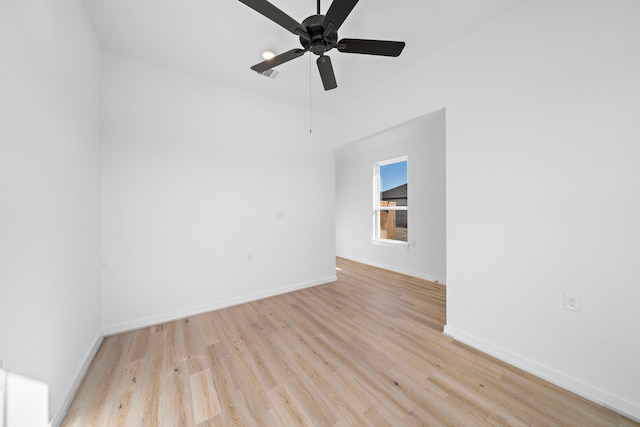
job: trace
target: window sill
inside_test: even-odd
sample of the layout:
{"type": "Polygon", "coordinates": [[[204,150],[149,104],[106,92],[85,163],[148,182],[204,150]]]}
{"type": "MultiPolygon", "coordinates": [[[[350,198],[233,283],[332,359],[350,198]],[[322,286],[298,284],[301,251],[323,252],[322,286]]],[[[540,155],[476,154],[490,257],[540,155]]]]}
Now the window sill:
{"type": "Polygon", "coordinates": [[[371,240],[374,245],[380,246],[391,247],[408,250],[410,246],[411,245],[407,242],[393,240],[383,239],[375,239],[375,238],[371,240]]]}

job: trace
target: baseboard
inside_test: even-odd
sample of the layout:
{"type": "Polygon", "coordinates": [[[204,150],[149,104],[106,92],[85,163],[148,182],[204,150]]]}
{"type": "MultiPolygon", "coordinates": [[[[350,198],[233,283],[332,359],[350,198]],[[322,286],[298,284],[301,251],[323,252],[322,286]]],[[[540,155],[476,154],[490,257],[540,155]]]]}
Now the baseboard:
{"type": "Polygon", "coordinates": [[[357,257],[352,257],[338,255],[342,258],[360,263],[383,269],[410,276],[429,281],[438,283],[445,286],[445,278],[430,275],[399,267],[391,265],[380,263],[366,259],[361,258],[357,257]]]}
{"type": "Polygon", "coordinates": [[[72,384],[66,394],[66,397],[61,406],[56,411],[49,425],[51,427],[58,427],[62,422],[67,412],[70,407],[74,397],[81,384],[81,383],[95,356],[103,340],[103,334],[99,333],[86,353],[82,360],[82,363],[75,373],[74,375],[72,384]]]}
{"type": "Polygon", "coordinates": [[[278,295],[336,281],[337,276],[330,276],[324,278],[286,286],[270,290],[214,302],[209,304],[148,317],[129,322],[125,322],[104,327],[103,332],[104,336],[114,335],[120,333],[164,323],[207,312],[221,309],[278,295]]]}
{"type": "Polygon", "coordinates": [[[640,405],[626,400],[617,396],[564,374],[560,372],[478,338],[450,326],[446,325],[444,329],[444,334],[452,338],[516,367],[569,391],[627,417],[640,423],[640,405]]]}

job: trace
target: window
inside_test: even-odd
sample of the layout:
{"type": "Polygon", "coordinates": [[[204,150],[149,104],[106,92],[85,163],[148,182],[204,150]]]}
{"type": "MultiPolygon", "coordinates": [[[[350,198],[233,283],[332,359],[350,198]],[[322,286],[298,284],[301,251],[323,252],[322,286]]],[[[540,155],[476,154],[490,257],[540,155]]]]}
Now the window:
{"type": "Polygon", "coordinates": [[[377,163],[374,166],[374,227],[373,242],[394,245],[398,244],[406,247],[408,240],[408,164],[407,156],[377,163]]]}

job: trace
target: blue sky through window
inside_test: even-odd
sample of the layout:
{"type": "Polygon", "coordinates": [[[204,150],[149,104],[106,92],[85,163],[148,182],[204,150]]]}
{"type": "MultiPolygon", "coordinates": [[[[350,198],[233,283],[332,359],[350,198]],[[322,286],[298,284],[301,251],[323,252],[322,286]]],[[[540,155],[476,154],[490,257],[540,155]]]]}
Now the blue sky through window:
{"type": "Polygon", "coordinates": [[[407,183],[407,160],[380,166],[380,190],[385,191],[407,183]]]}

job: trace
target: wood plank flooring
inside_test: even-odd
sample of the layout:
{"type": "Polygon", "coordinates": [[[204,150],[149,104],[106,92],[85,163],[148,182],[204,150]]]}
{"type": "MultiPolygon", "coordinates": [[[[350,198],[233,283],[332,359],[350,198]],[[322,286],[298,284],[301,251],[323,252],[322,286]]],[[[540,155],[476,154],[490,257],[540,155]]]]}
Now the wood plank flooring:
{"type": "Polygon", "coordinates": [[[62,424],[66,427],[107,426],[376,426],[639,426],[639,424],[456,342],[441,334],[445,320],[445,287],[436,284],[338,258],[338,282],[328,284],[105,338],[62,424]]]}

